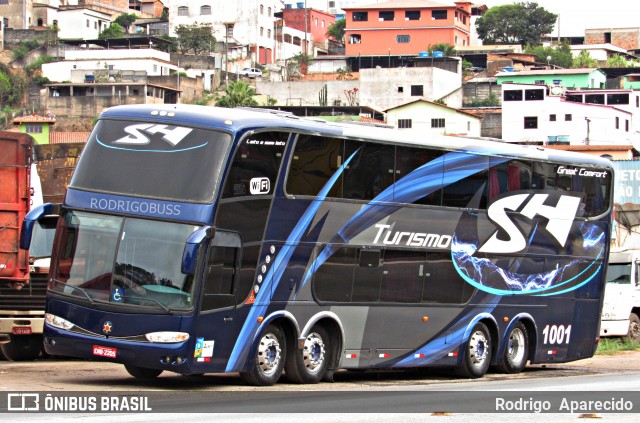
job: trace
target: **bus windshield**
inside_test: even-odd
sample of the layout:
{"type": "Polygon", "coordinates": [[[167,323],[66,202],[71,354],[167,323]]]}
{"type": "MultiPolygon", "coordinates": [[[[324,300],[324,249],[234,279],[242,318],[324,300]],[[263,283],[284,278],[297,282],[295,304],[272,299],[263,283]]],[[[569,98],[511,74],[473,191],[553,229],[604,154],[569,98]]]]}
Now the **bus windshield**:
{"type": "Polygon", "coordinates": [[[94,301],[129,304],[139,307],[160,308],[166,310],[191,308],[193,291],[192,277],[181,273],[181,261],[174,258],[182,256],[185,241],[197,227],[185,224],[179,224],[72,211],[64,211],[61,233],[51,290],[94,301]]]}
{"type": "Polygon", "coordinates": [[[69,186],[77,189],[158,199],[202,203],[212,202],[231,141],[231,135],[223,132],[171,125],[110,120],[101,120],[97,124],[82,154],[82,159],[76,168],[69,186]]]}

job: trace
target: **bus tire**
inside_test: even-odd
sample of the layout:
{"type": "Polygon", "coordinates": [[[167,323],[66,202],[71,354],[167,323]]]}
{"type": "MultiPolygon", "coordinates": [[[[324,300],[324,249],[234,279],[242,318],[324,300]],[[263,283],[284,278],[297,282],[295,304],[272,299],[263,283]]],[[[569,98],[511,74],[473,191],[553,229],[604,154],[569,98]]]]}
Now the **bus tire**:
{"type": "Polygon", "coordinates": [[[291,382],[303,384],[315,384],[321,381],[325,375],[330,357],[330,338],[327,331],[321,326],[315,325],[311,330],[305,339],[303,349],[295,348],[286,356],[285,369],[287,377],[291,382]]]}
{"type": "Polygon", "coordinates": [[[491,361],[492,351],[491,335],[487,327],[484,323],[479,322],[474,327],[464,347],[464,353],[461,365],[456,368],[456,372],[459,376],[467,378],[479,378],[485,375],[488,370],[491,361]]]}
{"type": "Polygon", "coordinates": [[[129,365],[124,365],[127,372],[132,376],[139,379],[152,379],[158,377],[164,370],[158,369],[147,368],[129,365]]]}
{"type": "Polygon", "coordinates": [[[3,356],[10,361],[31,361],[38,358],[43,349],[43,339],[42,335],[16,335],[10,334],[10,343],[2,344],[0,347],[3,356]]]}
{"type": "Polygon", "coordinates": [[[254,359],[252,364],[251,371],[240,373],[242,379],[248,384],[258,386],[270,386],[275,384],[283,373],[286,354],[286,345],[284,335],[281,329],[277,326],[269,324],[260,335],[259,341],[254,350],[254,359]]]}
{"type": "Polygon", "coordinates": [[[640,317],[635,313],[631,313],[630,318],[629,329],[627,337],[632,343],[640,344],[640,317]]]}
{"type": "Polygon", "coordinates": [[[497,367],[500,372],[511,374],[519,373],[525,368],[528,358],[529,350],[528,333],[524,324],[519,322],[511,328],[506,339],[506,343],[502,359],[497,367]]]}

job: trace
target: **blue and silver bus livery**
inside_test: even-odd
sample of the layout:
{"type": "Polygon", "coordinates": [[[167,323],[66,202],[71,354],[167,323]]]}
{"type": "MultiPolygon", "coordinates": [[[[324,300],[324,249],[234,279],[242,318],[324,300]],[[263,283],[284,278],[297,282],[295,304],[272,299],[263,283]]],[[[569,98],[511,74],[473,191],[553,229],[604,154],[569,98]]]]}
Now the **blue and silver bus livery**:
{"type": "MultiPolygon", "coordinates": [[[[102,113],[81,156],[60,211],[49,278],[44,337],[47,353],[122,363],[133,377],[151,378],[166,370],[181,374],[239,372],[246,382],[256,385],[274,385],[283,373],[294,383],[313,383],[331,379],[337,369],[406,369],[428,366],[448,366],[464,377],[480,378],[491,368],[514,374],[530,363],[566,362],[592,356],[596,349],[610,234],[612,168],[607,159],[490,141],[302,119],[286,113],[178,105],[117,106],[102,113]]],[[[28,247],[29,225],[25,226],[23,247],[28,247]]]]}

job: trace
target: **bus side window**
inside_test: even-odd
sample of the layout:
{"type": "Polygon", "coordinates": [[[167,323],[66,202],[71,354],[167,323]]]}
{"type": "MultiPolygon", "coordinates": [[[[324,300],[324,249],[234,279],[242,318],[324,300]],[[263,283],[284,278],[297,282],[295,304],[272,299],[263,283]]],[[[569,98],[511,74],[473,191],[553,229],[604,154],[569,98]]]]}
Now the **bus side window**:
{"type": "Polygon", "coordinates": [[[380,288],[382,279],[381,250],[376,250],[360,249],[358,264],[355,268],[353,282],[352,302],[378,302],[380,293],[380,288]]]}
{"type": "MultiPolygon", "coordinates": [[[[456,181],[444,187],[443,196],[443,205],[449,207],[485,209],[487,205],[488,187],[488,175],[489,159],[487,156],[483,170],[474,173],[462,179],[456,181]]],[[[445,162],[444,177],[446,182],[449,170],[447,161],[445,162]]]]}
{"type": "Polygon", "coordinates": [[[343,198],[361,200],[372,200],[393,183],[394,175],[394,147],[386,145],[350,141],[346,141],[345,146],[345,158],[351,157],[355,153],[353,158],[345,170],[343,198]]]}
{"type": "Polygon", "coordinates": [[[235,304],[234,282],[238,249],[234,247],[216,246],[211,246],[209,250],[208,261],[205,270],[202,298],[202,311],[234,306],[235,304]]]}
{"type": "MultiPolygon", "coordinates": [[[[299,135],[292,158],[286,185],[286,192],[290,195],[311,196],[315,197],[337,171],[343,163],[343,140],[307,135],[299,135]]],[[[335,182],[328,193],[327,198],[342,198],[342,174],[335,182]]]]}
{"type": "MultiPolygon", "coordinates": [[[[319,301],[324,302],[338,302],[342,303],[351,301],[357,248],[338,248],[331,257],[327,259],[317,271],[314,277],[314,291],[319,301]]],[[[321,247],[318,251],[322,251],[321,247]]]]}
{"type": "MultiPolygon", "coordinates": [[[[422,166],[440,157],[443,153],[442,151],[423,148],[403,147],[397,147],[396,152],[396,168],[395,173],[396,183],[409,174],[422,166]]],[[[442,197],[442,189],[434,190],[428,184],[423,196],[413,201],[413,204],[433,205],[440,206],[442,197]]],[[[439,168],[433,168],[433,173],[429,173],[429,177],[425,176],[426,182],[430,182],[434,185],[442,185],[442,178],[443,168],[440,164],[439,168]]],[[[400,193],[395,193],[395,201],[406,202],[406,200],[402,199],[400,193]]]]}
{"type": "Polygon", "coordinates": [[[223,189],[223,198],[246,196],[260,194],[273,194],[279,170],[283,155],[284,147],[289,137],[289,133],[281,132],[266,132],[253,134],[242,140],[237,149],[223,189]],[[250,187],[250,183],[256,183],[257,178],[269,180],[269,190],[265,190],[266,185],[262,186],[250,187]]]}
{"type": "Polygon", "coordinates": [[[429,252],[427,255],[427,260],[424,289],[422,295],[422,301],[428,303],[445,303],[460,304],[465,303],[471,298],[474,288],[463,280],[457,273],[451,261],[451,253],[429,252]]]}

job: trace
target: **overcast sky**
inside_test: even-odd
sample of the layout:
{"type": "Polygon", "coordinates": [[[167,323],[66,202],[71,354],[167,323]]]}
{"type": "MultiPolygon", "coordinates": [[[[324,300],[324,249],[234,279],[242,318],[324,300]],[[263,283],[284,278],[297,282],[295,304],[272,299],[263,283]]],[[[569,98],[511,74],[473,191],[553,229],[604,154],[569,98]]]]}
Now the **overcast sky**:
{"type": "MultiPolygon", "coordinates": [[[[586,28],[609,28],[640,27],[640,0],[538,0],[530,2],[536,2],[540,6],[551,12],[559,15],[560,36],[583,36],[586,28]]],[[[527,2],[524,0],[520,1],[506,0],[473,0],[477,4],[485,4],[489,7],[518,2],[527,2]]],[[[558,24],[551,35],[558,36],[558,24]]]]}

